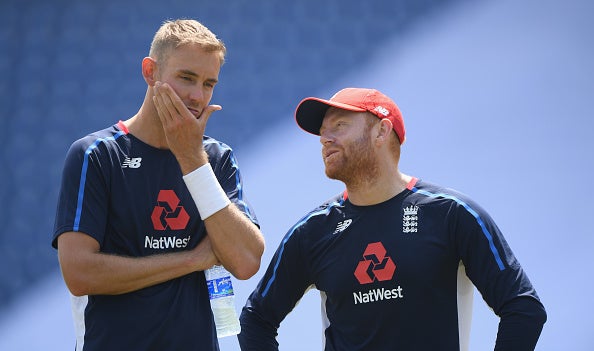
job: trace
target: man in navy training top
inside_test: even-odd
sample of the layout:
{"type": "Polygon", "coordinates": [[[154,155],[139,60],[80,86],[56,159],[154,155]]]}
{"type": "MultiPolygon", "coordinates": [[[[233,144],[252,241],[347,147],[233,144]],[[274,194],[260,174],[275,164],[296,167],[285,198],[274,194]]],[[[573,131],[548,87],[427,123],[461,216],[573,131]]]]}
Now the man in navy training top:
{"type": "Polygon", "coordinates": [[[76,330],[76,350],[220,350],[203,270],[220,263],[238,279],[248,279],[258,271],[264,247],[264,241],[255,216],[244,196],[237,161],[230,147],[203,134],[210,114],[222,108],[217,105],[209,105],[226,51],[224,44],[211,31],[195,20],[165,21],[154,36],[148,57],[142,59],[142,74],[148,86],[144,100],[137,114],[106,129],[87,135],[72,144],[66,156],[52,245],[56,248],[64,280],[71,293],[76,330]]]}
{"type": "Polygon", "coordinates": [[[472,284],[470,293],[460,294],[461,281],[469,279],[500,319],[495,350],[534,350],[547,315],[531,283],[493,220],[478,204],[459,192],[401,173],[399,169],[400,150],[405,138],[404,122],[398,107],[389,97],[374,89],[345,88],[328,100],[310,97],[303,100],[296,109],[295,118],[301,128],[320,137],[326,176],[345,183],[346,190],[308,213],[287,232],[274,255],[266,272],[246,303],[240,316],[242,331],[238,337],[242,350],[278,350],[277,331],[281,323],[309,288],[317,288],[321,295],[324,335],[322,348],[326,351],[361,350],[458,350],[468,348],[469,323],[458,323],[468,319],[468,302],[458,301],[460,295],[472,295],[472,284]]]}

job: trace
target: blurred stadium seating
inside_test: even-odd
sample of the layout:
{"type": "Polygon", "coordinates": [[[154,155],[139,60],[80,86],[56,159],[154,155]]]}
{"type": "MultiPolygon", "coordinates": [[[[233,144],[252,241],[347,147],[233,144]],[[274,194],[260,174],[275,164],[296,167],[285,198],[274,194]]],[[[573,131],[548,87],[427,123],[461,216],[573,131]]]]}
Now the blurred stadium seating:
{"type": "Polygon", "coordinates": [[[0,152],[0,199],[4,204],[0,219],[0,310],[17,294],[45,274],[58,268],[56,253],[50,246],[54,215],[63,159],[70,143],[81,136],[133,115],[141,103],[146,87],[140,73],[140,61],[147,53],[153,34],[163,20],[182,17],[198,19],[220,36],[228,47],[228,54],[213,101],[225,107],[211,121],[206,134],[220,138],[237,149],[249,143],[255,131],[274,125],[280,115],[286,116],[301,98],[315,94],[318,87],[339,77],[342,72],[364,62],[370,53],[380,49],[383,40],[405,34],[408,28],[425,15],[451,5],[456,0],[403,0],[347,1],[338,0],[264,1],[231,0],[221,1],[146,1],[139,5],[127,0],[51,0],[1,0],[0,8],[0,117],[5,131],[0,152]]]}

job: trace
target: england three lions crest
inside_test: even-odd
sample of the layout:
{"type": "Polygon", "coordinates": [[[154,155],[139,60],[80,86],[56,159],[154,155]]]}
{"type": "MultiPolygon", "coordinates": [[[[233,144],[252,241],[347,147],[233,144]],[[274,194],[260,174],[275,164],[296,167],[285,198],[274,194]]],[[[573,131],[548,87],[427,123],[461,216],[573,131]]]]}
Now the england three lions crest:
{"type": "Polygon", "coordinates": [[[403,208],[403,233],[416,233],[418,230],[418,216],[419,206],[415,205],[411,205],[403,208]]]}

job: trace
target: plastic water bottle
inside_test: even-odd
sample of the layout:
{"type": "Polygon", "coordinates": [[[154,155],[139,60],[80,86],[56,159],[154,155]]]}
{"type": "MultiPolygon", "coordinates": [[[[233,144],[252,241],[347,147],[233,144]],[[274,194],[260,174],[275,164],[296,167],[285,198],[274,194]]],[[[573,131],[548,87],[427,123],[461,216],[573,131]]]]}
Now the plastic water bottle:
{"type": "Polygon", "coordinates": [[[240,325],[235,308],[235,300],[230,273],[222,265],[216,265],[204,271],[209,292],[211,308],[214,316],[217,332],[217,337],[220,338],[238,334],[240,331],[240,325]]]}

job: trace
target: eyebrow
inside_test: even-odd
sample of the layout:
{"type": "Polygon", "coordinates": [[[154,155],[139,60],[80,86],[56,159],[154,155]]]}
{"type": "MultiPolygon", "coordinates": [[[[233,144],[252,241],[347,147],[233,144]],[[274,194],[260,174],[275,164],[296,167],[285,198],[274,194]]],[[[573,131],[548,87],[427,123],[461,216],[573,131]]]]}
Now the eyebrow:
{"type": "MultiPolygon", "coordinates": [[[[187,75],[198,78],[199,76],[199,75],[192,71],[187,69],[181,69],[180,68],[179,73],[187,75]]],[[[206,80],[212,83],[218,83],[218,80],[214,78],[208,78],[206,80]]]]}

